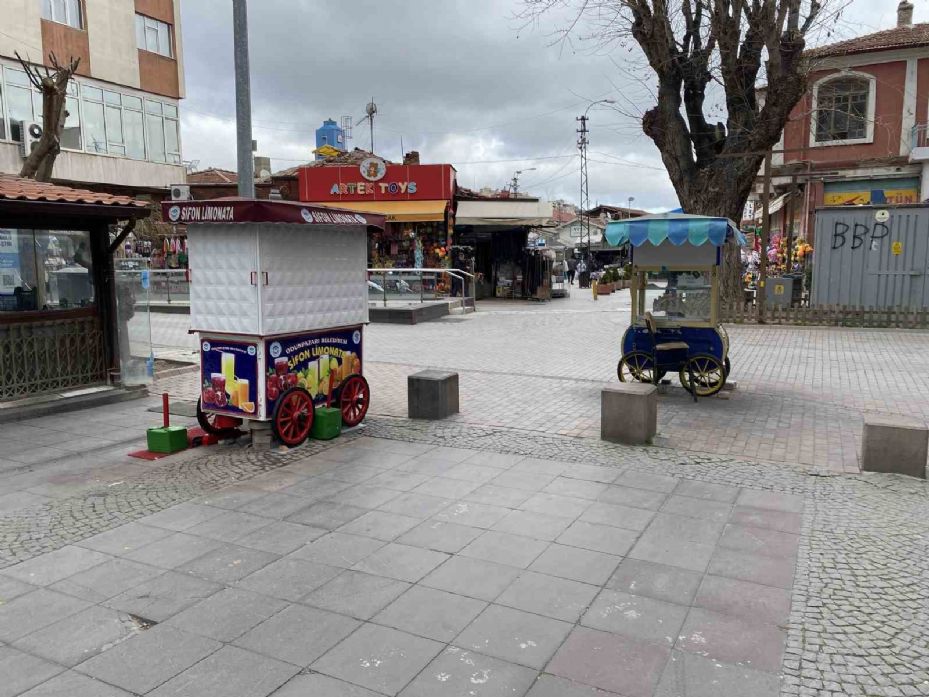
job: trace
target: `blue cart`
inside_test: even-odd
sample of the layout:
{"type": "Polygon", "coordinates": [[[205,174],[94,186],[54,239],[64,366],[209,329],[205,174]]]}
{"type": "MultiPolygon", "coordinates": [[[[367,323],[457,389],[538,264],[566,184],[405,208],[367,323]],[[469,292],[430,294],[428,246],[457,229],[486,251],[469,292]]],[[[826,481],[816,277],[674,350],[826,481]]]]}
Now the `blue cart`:
{"type": "Polygon", "coordinates": [[[746,239],[729,219],[679,214],[662,214],[608,223],[605,236],[613,246],[630,245],[633,271],[631,324],[622,338],[622,355],[617,368],[619,379],[624,382],[636,381],[656,384],[669,372],[677,372],[681,383],[695,398],[714,395],[722,389],[731,370],[728,336],[719,321],[720,270],[726,245],[743,245],[746,239]]]}

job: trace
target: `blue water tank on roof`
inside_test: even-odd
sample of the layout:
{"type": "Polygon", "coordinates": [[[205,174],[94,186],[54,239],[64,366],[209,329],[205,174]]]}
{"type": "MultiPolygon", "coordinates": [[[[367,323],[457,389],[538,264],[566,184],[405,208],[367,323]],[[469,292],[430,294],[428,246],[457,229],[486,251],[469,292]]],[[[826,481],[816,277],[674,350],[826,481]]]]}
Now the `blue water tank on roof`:
{"type": "MultiPolygon", "coordinates": [[[[331,119],[326,119],[321,127],[316,130],[316,147],[317,149],[325,145],[331,146],[343,151],[345,150],[344,132],[337,122],[331,119]]],[[[317,154],[316,159],[324,159],[317,154]]]]}

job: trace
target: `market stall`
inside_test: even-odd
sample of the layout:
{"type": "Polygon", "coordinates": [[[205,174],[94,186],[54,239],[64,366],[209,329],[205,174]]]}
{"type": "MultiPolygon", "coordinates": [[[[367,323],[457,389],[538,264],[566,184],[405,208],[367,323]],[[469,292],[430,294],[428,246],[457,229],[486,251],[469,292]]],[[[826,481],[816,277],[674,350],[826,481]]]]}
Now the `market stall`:
{"type": "Polygon", "coordinates": [[[366,264],[366,239],[369,231],[383,229],[383,216],[322,208],[291,202],[242,199],[220,199],[209,201],[165,202],[163,206],[166,221],[187,224],[192,280],[190,301],[192,330],[200,335],[201,393],[197,416],[206,431],[223,433],[248,420],[269,421],[278,439],[289,447],[301,444],[310,434],[317,406],[332,403],[340,410],[342,423],[350,428],[362,422],[370,402],[369,387],[363,376],[363,326],[368,320],[366,264]]]}

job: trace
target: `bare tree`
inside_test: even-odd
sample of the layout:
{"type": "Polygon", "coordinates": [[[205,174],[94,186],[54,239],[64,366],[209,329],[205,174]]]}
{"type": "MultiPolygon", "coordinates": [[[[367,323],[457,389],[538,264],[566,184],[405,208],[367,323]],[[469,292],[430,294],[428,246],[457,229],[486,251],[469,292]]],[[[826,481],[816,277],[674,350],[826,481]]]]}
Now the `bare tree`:
{"type": "MultiPolygon", "coordinates": [[[[790,114],[807,89],[808,62],[803,58],[807,34],[823,13],[823,1],[814,0],[523,0],[522,17],[534,20],[558,6],[573,8],[571,25],[560,34],[566,40],[585,16],[597,26],[592,37],[602,44],[631,36],[641,49],[657,81],[657,104],[644,113],[641,126],[657,147],[685,212],[726,217],[739,221],[766,152],[777,143],[790,114]],[[707,93],[722,89],[724,104],[714,105],[707,93]],[[707,113],[714,108],[727,120],[712,123],[707,113]],[[767,84],[764,99],[759,101],[758,90],[763,79],[767,84]]],[[[723,281],[723,297],[736,300],[741,293],[739,253],[731,251],[723,281]]]]}
{"type": "Polygon", "coordinates": [[[75,73],[80,63],[80,58],[72,58],[67,66],[60,65],[54,53],[49,54],[50,68],[46,66],[38,67],[31,65],[17,53],[16,56],[32,83],[42,94],[43,113],[42,118],[42,134],[32,151],[28,153],[19,176],[46,182],[51,180],[52,173],[56,158],[60,152],[60,140],[67,116],[66,103],[68,83],[75,73]]]}

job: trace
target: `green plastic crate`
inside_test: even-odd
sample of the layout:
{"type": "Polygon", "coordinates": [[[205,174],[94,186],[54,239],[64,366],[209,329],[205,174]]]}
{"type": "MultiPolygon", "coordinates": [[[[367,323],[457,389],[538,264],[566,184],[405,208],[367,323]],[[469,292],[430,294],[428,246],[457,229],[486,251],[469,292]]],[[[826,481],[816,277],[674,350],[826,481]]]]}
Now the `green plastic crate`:
{"type": "Polygon", "coordinates": [[[341,432],[342,420],[341,410],[330,407],[318,407],[315,411],[315,415],[314,420],[310,434],[312,438],[320,440],[330,440],[339,436],[341,432]]]}
{"type": "Polygon", "coordinates": [[[149,452],[166,453],[173,453],[185,450],[188,446],[187,431],[186,427],[180,426],[170,426],[166,427],[151,428],[147,430],[147,444],[149,452]]]}

